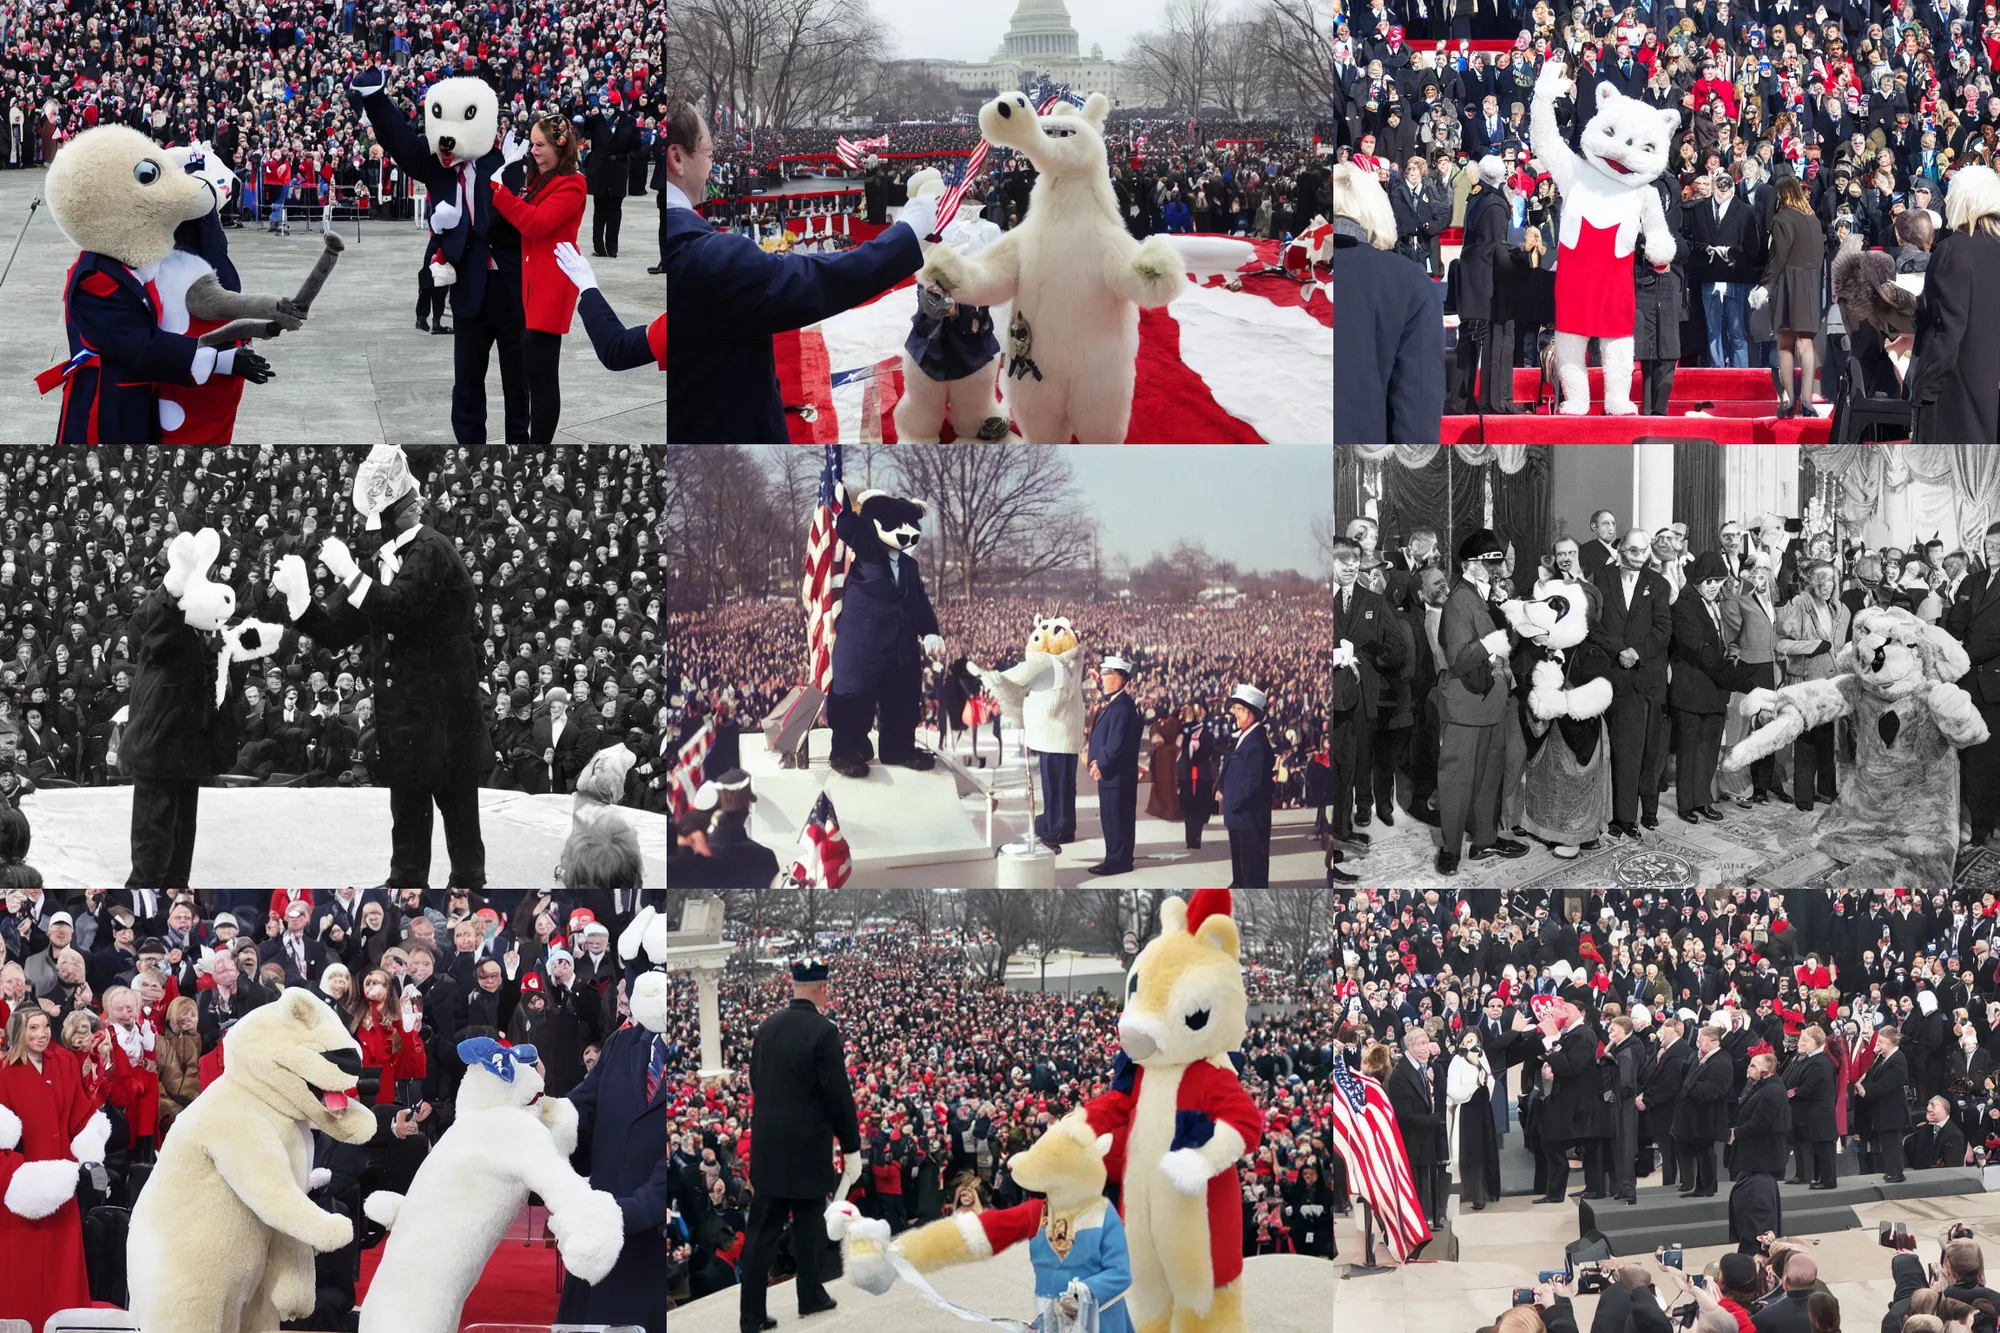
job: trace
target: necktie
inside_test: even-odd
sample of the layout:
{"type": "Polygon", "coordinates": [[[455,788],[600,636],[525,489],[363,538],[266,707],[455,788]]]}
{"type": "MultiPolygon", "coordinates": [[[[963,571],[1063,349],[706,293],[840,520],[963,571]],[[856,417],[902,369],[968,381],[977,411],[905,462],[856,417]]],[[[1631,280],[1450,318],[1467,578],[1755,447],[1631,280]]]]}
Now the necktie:
{"type": "Polygon", "coordinates": [[[647,1074],[647,1102],[649,1103],[656,1097],[662,1082],[666,1055],[666,1046],[664,1035],[655,1036],[647,1074]]]}
{"type": "Polygon", "coordinates": [[[457,171],[459,183],[459,203],[463,212],[465,222],[470,224],[473,218],[475,193],[470,187],[468,174],[470,169],[467,165],[461,164],[457,171]]]}

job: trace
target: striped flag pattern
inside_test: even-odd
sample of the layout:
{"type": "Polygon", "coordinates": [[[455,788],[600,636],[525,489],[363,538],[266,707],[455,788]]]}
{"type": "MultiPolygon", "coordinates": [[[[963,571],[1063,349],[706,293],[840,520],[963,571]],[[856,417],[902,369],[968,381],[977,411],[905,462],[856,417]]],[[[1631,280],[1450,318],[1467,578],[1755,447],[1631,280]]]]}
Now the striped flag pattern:
{"type": "Polygon", "coordinates": [[[823,790],[819,795],[801,835],[801,852],[789,874],[794,887],[840,888],[848,881],[852,867],[850,851],[840,831],[830,798],[823,790]]]}
{"type": "Polygon", "coordinates": [[[841,445],[825,444],[820,492],[806,548],[802,597],[808,616],[808,667],[813,687],[823,695],[831,690],[831,662],[849,553],[835,532],[836,505],[833,488],[842,475],[841,445]]]}
{"type": "Polygon", "coordinates": [[[890,135],[886,133],[875,138],[852,141],[843,135],[837,139],[836,155],[846,168],[853,169],[860,167],[863,158],[867,156],[871,150],[888,147],[890,140],[890,135]]]}
{"type": "Polygon", "coordinates": [[[691,808],[692,798],[705,779],[704,767],[705,759],[715,742],[715,733],[712,721],[706,721],[683,746],[670,775],[667,789],[672,813],[678,815],[687,812],[691,808]]]}
{"type": "MultiPolygon", "coordinates": [[[[926,239],[934,242],[940,239],[943,230],[954,218],[964,194],[983,166],[991,145],[983,137],[963,164],[957,179],[941,198],[937,211],[934,234],[926,239]]],[[[1043,94],[1037,108],[1038,116],[1048,113],[1057,102],[1066,100],[1081,107],[1083,101],[1071,93],[1068,84],[1051,84],[1045,81],[1038,92],[1043,94]]]]}
{"type": "Polygon", "coordinates": [[[1367,1199],[1383,1225],[1390,1244],[1399,1261],[1407,1261],[1432,1235],[1417,1197],[1403,1140],[1386,1092],[1378,1081],[1352,1071],[1342,1059],[1334,1060],[1333,1075],[1338,1095],[1331,1100],[1331,1130],[1335,1148],[1346,1162],[1353,1190],[1367,1199]]]}

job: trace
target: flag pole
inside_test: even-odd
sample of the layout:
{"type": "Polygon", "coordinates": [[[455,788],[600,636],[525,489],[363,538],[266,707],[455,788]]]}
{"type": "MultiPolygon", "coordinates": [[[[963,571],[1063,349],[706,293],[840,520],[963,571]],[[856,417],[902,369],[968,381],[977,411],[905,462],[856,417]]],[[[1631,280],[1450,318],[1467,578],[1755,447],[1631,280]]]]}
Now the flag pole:
{"type": "Polygon", "coordinates": [[[1360,1276],[1369,1276],[1391,1272],[1394,1268],[1376,1263],[1374,1216],[1371,1203],[1364,1197],[1360,1199],[1361,1225],[1364,1242],[1364,1262],[1359,1265],[1350,1265],[1342,1280],[1360,1276]]]}

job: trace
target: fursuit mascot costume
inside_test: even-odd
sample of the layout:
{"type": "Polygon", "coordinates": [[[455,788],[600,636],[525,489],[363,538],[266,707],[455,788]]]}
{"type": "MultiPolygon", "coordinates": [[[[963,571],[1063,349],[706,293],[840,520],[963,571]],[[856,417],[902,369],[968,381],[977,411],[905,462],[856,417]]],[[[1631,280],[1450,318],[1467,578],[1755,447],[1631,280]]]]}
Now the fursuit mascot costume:
{"type": "MultiPolygon", "coordinates": [[[[1008,1168],[1018,1186],[1041,1196],[1012,1207],[958,1214],[903,1233],[892,1242],[888,1222],[864,1217],[844,1198],[827,1208],[828,1237],[842,1242],[846,1275],[856,1286],[880,1296],[901,1276],[921,1282],[920,1276],[949,1266],[988,1259],[1020,1242],[1027,1241],[1035,1275],[1037,1333],[1092,1329],[1099,1333],[1132,1333],[1125,1303],[1132,1272],[1123,1221],[1103,1193],[1113,1135],[1094,1133],[1080,1108],[1051,1124],[1031,1147],[1008,1158],[1008,1168]]],[[[927,1282],[918,1289],[931,1295],[927,1282]]]]}
{"type": "Polygon", "coordinates": [[[1724,766],[1736,771],[1789,745],[1807,730],[1849,716],[1857,748],[1856,764],[1812,833],[1812,845],[1841,864],[1829,887],[1930,890],[1952,885],[1959,838],[1960,766],[1955,751],[1986,742],[1990,732],[1968,692],[1954,683],[1971,669],[1965,649],[1941,627],[1928,625],[1903,608],[1868,607],[1854,615],[1851,640],[1837,651],[1836,676],[1747,693],[1740,704],[1745,715],[1776,714],[1732,749],[1724,766]]]}
{"type": "Polygon", "coordinates": [[[831,730],[829,761],[832,771],[851,778],[865,778],[877,751],[867,739],[871,724],[877,728],[880,762],[926,772],[935,766],[934,756],[917,748],[915,736],[924,691],[923,656],[943,653],[944,641],[917,564],[910,554],[920,539],[926,504],[870,489],[859,495],[850,511],[845,484],[835,482],[836,534],[853,555],[845,580],[825,713],[831,730]]]}
{"type": "Polygon", "coordinates": [[[710,1218],[705,1186],[676,1167],[668,1146],[668,1110],[675,1101],[675,1079],[667,1068],[668,980],[666,966],[669,936],[667,918],[650,906],[641,909],[619,939],[620,953],[626,964],[631,1020],[605,1040],[599,1061],[566,1100],[576,1109],[578,1145],[588,1164],[590,1187],[613,1196],[622,1215],[625,1244],[615,1266],[595,1284],[573,1269],[564,1282],[557,1323],[638,1325],[650,1333],[665,1333],[669,1283],[664,1234],[670,1208],[676,1208],[692,1237],[710,1218]]]}
{"type": "Polygon", "coordinates": [[[236,764],[240,727],[231,685],[234,666],[272,655],[284,640],[284,626],[249,618],[230,626],[237,607],[233,589],[208,577],[220,553],[220,538],[213,528],[180,533],[167,545],[167,574],[136,608],[127,626],[136,666],[119,753],[119,770],[133,779],[130,831],[131,885],[185,888],[189,884],[201,784],[236,764]]]}
{"type": "Polygon", "coordinates": [[[1034,817],[1033,835],[1056,852],[1076,838],[1075,798],[1077,757],[1084,749],[1083,673],[1078,664],[1081,646],[1070,621],[1064,617],[1038,619],[1026,642],[1024,660],[1003,672],[987,669],[968,659],[967,668],[1000,703],[1003,718],[1023,728],[1025,744],[1036,756],[1046,809],[1034,817]]]}
{"type": "Polygon", "coordinates": [[[333,653],[361,643],[368,676],[375,681],[376,761],[371,771],[390,792],[392,832],[388,887],[428,887],[435,806],[443,824],[453,887],[484,884],[485,868],[478,802],[479,783],[492,767],[493,751],[479,676],[478,592],[453,540],[422,522],[424,496],[419,484],[438,461],[438,450],[375,445],[356,471],[352,502],[368,533],[382,538],[364,573],[342,539],[331,535],[321,544],[317,559],[340,584],[327,604],[315,604],[304,560],[292,553],[280,558],[271,581],[296,629],[333,653]]]}
{"type": "MultiPolygon", "coordinates": [[[[1017,442],[999,405],[997,391],[999,348],[992,311],[987,307],[959,303],[920,284],[916,287],[918,306],[903,352],[903,393],[893,411],[899,442],[938,443],[949,406],[954,433],[959,440],[1017,442]]],[[[958,216],[944,230],[941,243],[967,255],[977,255],[1003,236],[1001,227],[976,216],[958,216]]],[[[944,194],[945,185],[937,169],[926,167],[912,174],[905,188],[910,199],[944,194]]]]}
{"type": "Polygon", "coordinates": [[[1091,1131],[1114,1136],[1106,1162],[1109,1178],[1122,1181],[1120,1205],[1131,1262],[1130,1321],[1137,1333],[1247,1333],[1241,1291],[1243,1208],[1236,1163],[1261,1142],[1261,1117],[1236,1072],[1247,1021],[1247,1002],[1228,890],[1199,890],[1188,900],[1169,898],[1160,906],[1161,933],[1140,952],[1130,969],[1119,1029],[1123,1050],[1116,1060],[1110,1089],[1085,1106],[1091,1131]]]}
{"type": "Polygon", "coordinates": [[[1024,154],[1037,170],[1026,218],[991,246],[969,257],[949,245],[933,246],[919,278],[963,306],[992,307],[1013,302],[1006,338],[1009,359],[1002,381],[1011,418],[1026,441],[1039,443],[1123,443],[1130,423],[1139,341],[1138,307],[1164,307],[1188,288],[1183,259],[1163,236],[1134,241],[1119,218],[1102,132],[1110,104],[1102,94],[1093,94],[1081,110],[1062,102],[1041,116],[1025,94],[1009,92],[982,106],[978,121],[986,142],[1024,154]]]}
{"type": "Polygon", "coordinates": [[[1575,88],[1560,59],[1552,57],[1543,67],[1533,91],[1530,130],[1533,155],[1552,178],[1563,202],[1556,268],[1554,342],[1563,414],[1580,415],[1589,412],[1588,342],[1600,339],[1606,415],[1631,415],[1639,410],[1631,400],[1636,300],[1631,268],[1634,248],[1643,234],[1647,259],[1656,271],[1666,272],[1677,253],[1662,204],[1651,184],[1667,166],[1670,142],[1679,125],[1677,109],[1659,109],[1620,94],[1608,80],[1596,84],[1595,107],[1581,134],[1581,155],[1571,150],[1557,122],[1556,99],[1575,88]]]}
{"type": "Polygon", "coordinates": [[[1550,579],[1536,585],[1534,600],[1506,601],[1501,608],[1513,629],[1525,641],[1515,665],[1516,678],[1529,680],[1526,797],[1522,824],[1535,836],[1551,844],[1555,857],[1573,860],[1581,850],[1593,850],[1612,813],[1608,732],[1604,719],[1613,699],[1611,659],[1602,648],[1587,641],[1590,622],[1588,600],[1596,591],[1578,583],[1550,579]]]}
{"type": "Polygon", "coordinates": [[[224,1070],[176,1119],[131,1215],[127,1256],[131,1312],[147,1333],[267,1333],[313,1312],[316,1298],[315,1254],[344,1249],[355,1237],[351,1219],[323,1209],[308,1197],[313,1129],[345,1144],[366,1144],[377,1132],[376,1114],[356,1098],[362,1066],[362,1051],[334,1011],[309,989],[293,988],[237,1021],[223,1038],[224,1070]]]}
{"type": "Polygon", "coordinates": [[[511,140],[504,149],[499,142],[497,93],[484,79],[452,76],[433,83],[422,95],[423,134],[415,132],[390,97],[387,73],[370,68],[349,83],[349,96],[358,102],[386,152],[400,170],[426,187],[435,252],[430,271],[435,283],[449,287],[454,326],[454,376],[450,414],[455,441],[465,445],[486,442],[486,377],[489,360],[498,347],[506,440],[526,444],[529,430],[528,400],[520,349],[525,324],[521,234],[492,204],[493,188],[524,192],[527,143],[511,140]]]}
{"type": "Polygon", "coordinates": [[[371,1192],[364,1201],[365,1214],[390,1232],[361,1310],[360,1333],[457,1333],[465,1302],[512,1222],[532,1193],[550,1209],[549,1231],[558,1244],[566,1271],[587,1283],[600,1281],[612,1270],[625,1242],[626,1221],[615,1197],[593,1189],[569,1164],[577,1145],[578,1115],[571,1101],[543,1097],[544,1083],[534,1046],[505,1046],[491,1038],[472,1038],[456,1047],[467,1071],[458,1091],[453,1123],[427,1155],[405,1196],[386,1191],[371,1192]]]}
{"type": "Polygon", "coordinates": [[[168,410],[157,386],[203,387],[234,376],[233,391],[206,402],[197,423],[206,438],[232,421],[242,381],[266,383],[274,373],[268,361],[241,340],[300,328],[306,313],[286,298],[237,292],[225,286],[209,258],[175,246],[183,226],[213,215],[219,203],[214,185],[187,162],[127,126],[99,125],[65,144],[49,167],[45,188],[53,218],[81,253],[67,274],[63,297],[70,358],[35,377],[42,394],[63,388],[58,443],[161,443],[167,430],[185,426],[185,407],[168,410]],[[256,322],[225,330],[238,319],[256,322]],[[193,321],[208,321],[199,333],[193,321]]]}

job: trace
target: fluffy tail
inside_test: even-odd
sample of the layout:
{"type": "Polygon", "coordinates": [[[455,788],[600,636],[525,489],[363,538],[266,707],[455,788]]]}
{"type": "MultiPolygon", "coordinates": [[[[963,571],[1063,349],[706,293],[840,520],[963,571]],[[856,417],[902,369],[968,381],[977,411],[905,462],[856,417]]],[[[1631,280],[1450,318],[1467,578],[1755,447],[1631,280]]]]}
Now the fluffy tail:
{"type": "Polygon", "coordinates": [[[402,1194],[386,1191],[376,1191],[367,1195],[362,1203],[365,1216],[387,1230],[394,1227],[405,1199],[402,1194]]]}

